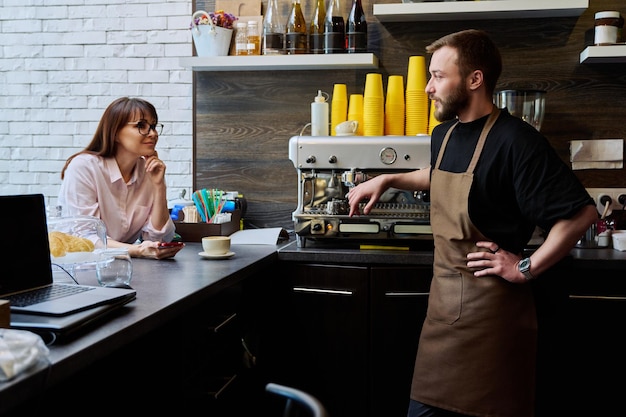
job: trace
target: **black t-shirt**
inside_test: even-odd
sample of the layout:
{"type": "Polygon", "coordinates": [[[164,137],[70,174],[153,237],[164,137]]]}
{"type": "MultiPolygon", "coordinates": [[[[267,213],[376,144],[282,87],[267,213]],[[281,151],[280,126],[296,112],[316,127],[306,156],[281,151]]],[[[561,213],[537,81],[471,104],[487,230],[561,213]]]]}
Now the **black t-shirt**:
{"type": "MultiPolygon", "coordinates": [[[[537,225],[547,232],[558,219],[571,217],[585,205],[595,203],[572,171],[557,154],[543,135],[529,124],[511,115],[504,109],[489,133],[476,167],[469,203],[470,218],[476,227],[489,239],[494,241],[507,250],[517,253],[524,249],[537,225]]],[[[458,124],[453,131],[439,169],[450,172],[465,172],[469,164],[479,137],[488,116],[472,122],[458,124]]],[[[431,138],[431,165],[433,169],[446,132],[455,121],[447,121],[434,128],[431,138]]]]}

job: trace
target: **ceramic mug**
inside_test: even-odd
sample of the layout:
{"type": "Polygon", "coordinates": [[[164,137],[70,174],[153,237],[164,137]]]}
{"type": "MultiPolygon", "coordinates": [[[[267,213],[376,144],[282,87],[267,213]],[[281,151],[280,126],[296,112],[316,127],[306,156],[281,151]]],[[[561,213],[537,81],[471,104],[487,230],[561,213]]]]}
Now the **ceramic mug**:
{"type": "Polygon", "coordinates": [[[230,245],[231,241],[229,236],[208,236],[202,238],[202,246],[205,253],[209,255],[214,255],[214,256],[227,254],[230,250],[230,245]]]}
{"type": "Polygon", "coordinates": [[[335,127],[336,135],[339,136],[350,136],[355,134],[358,128],[358,121],[354,120],[349,120],[340,123],[335,127]]]}

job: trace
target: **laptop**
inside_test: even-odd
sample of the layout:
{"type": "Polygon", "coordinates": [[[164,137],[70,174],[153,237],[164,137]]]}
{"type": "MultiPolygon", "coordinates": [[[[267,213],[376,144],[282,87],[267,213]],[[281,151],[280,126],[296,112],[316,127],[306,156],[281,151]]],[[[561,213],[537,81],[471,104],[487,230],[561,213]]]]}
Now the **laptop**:
{"type": "Polygon", "coordinates": [[[10,320],[10,327],[14,329],[27,330],[39,334],[43,339],[45,343],[49,345],[59,340],[63,340],[89,330],[103,320],[110,318],[115,314],[123,314],[125,309],[121,309],[133,299],[121,299],[120,301],[99,306],[62,316],[57,316],[33,314],[12,313],[10,320]]]}
{"type": "Polygon", "coordinates": [[[66,315],[90,309],[99,306],[129,301],[136,297],[136,291],[132,289],[109,288],[69,283],[53,282],[53,276],[44,196],[40,194],[18,195],[0,196],[0,217],[3,221],[4,238],[0,238],[0,252],[4,260],[0,270],[0,299],[8,299],[10,303],[11,315],[15,313],[60,316],[66,315]],[[36,293],[46,293],[46,298],[24,304],[17,299],[36,293]],[[57,289],[70,292],[62,296],[53,295],[57,289]]]}

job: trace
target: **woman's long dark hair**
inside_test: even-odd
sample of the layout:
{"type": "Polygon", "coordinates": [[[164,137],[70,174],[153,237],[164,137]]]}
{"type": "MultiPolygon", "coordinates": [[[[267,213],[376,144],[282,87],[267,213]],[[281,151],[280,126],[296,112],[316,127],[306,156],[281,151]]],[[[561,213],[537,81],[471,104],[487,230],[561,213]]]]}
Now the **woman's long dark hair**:
{"type": "Polygon", "coordinates": [[[116,140],[118,132],[125,127],[127,123],[135,120],[130,119],[135,118],[146,120],[150,123],[155,123],[159,120],[155,107],[150,103],[144,99],[136,98],[122,97],[112,102],[105,111],[100,121],[92,139],[85,149],[69,157],[66,162],[61,172],[61,179],[63,179],[65,171],[74,157],[83,153],[89,153],[105,157],[110,157],[116,154],[116,140]]]}

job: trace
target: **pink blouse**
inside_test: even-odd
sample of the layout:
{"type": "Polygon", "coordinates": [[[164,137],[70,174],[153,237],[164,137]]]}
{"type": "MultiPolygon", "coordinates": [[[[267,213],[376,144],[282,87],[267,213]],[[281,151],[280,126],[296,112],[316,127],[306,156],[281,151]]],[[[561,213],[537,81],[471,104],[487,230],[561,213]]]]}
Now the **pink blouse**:
{"type": "Polygon", "coordinates": [[[133,175],[129,182],[125,184],[115,158],[105,158],[89,154],[79,154],[71,162],[65,172],[57,203],[62,207],[62,216],[88,215],[99,218],[105,223],[108,237],[114,240],[127,243],[135,243],[138,239],[156,241],[170,241],[174,238],[175,227],[171,218],[161,230],[154,229],[149,217],[153,206],[153,185],[145,174],[145,160],[138,159],[133,175]]]}

